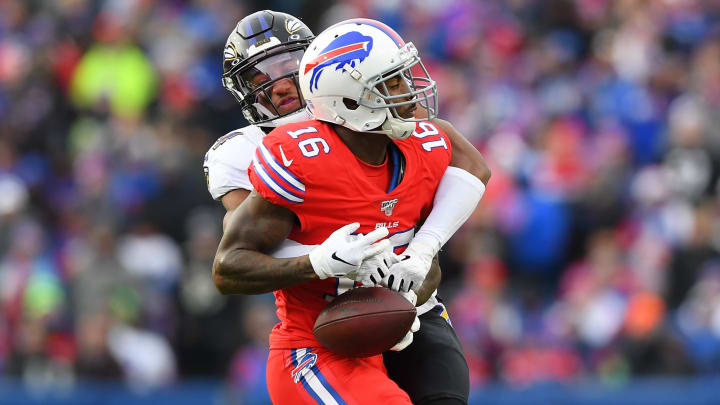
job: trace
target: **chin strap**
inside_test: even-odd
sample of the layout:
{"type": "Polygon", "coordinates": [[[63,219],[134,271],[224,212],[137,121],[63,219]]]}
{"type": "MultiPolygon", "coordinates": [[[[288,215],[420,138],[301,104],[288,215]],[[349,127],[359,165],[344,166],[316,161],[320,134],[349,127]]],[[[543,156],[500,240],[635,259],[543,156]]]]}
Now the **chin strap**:
{"type": "Polygon", "coordinates": [[[385,121],[380,126],[370,130],[358,127],[352,124],[345,125],[348,121],[341,116],[336,114],[332,120],[328,119],[321,119],[322,121],[331,122],[345,127],[357,132],[384,134],[390,138],[396,140],[402,140],[410,137],[415,130],[416,129],[417,121],[407,121],[400,119],[394,117],[388,108],[385,121]]]}
{"type": "Polygon", "coordinates": [[[402,140],[407,138],[416,130],[416,122],[408,122],[393,118],[388,118],[381,126],[373,130],[358,131],[361,132],[383,134],[394,140],[402,140]]]}
{"type": "Polygon", "coordinates": [[[408,138],[415,131],[417,123],[416,121],[405,121],[394,117],[390,111],[390,109],[387,109],[387,117],[381,126],[373,130],[364,132],[384,134],[392,139],[401,140],[408,138]]]}
{"type": "Polygon", "coordinates": [[[413,121],[405,121],[392,117],[388,117],[381,127],[381,130],[389,137],[393,139],[402,140],[407,138],[415,131],[417,122],[413,121]]]}

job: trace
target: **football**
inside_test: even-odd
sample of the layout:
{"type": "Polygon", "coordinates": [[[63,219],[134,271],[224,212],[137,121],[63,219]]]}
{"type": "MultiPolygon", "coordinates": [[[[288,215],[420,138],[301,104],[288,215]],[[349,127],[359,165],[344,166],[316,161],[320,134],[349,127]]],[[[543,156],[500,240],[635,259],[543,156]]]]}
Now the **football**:
{"type": "Polygon", "coordinates": [[[319,315],[314,326],[314,335],[323,346],[340,355],[351,357],[366,357],[376,355],[388,350],[403,338],[410,328],[416,315],[416,309],[410,302],[397,292],[381,287],[369,287],[352,289],[336,297],[319,315]]]}

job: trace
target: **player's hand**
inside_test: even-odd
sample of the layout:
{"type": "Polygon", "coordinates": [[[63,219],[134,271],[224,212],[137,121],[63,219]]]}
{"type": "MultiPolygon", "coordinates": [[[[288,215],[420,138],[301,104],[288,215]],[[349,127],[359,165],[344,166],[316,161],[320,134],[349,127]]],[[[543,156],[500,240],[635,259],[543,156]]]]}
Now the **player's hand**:
{"type": "MultiPolygon", "coordinates": [[[[389,350],[396,351],[400,351],[408,347],[413,341],[414,333],[420,329],[420,321],[417,314],[410,329],[404,337],[394,346],[389,350]]],[[[400,293],[407,299],[415,306],[417,299],[417,295],[412,291],[400,293]]]]}
{"type": "Polygon", "coordinates": [[[398,292],[416,291],[420,288],[431,267],[433,258],[432,249],[419,243],[411,244],[400,256],[400,261],[390,267],[390,271],[383,280],[382,284],[388,288],[398,292]]]}
{"type": "Polygon", "coordinates": [[[347,276],[362,283],[363,287],[372,287],[380,284],[381,280],[389,274],[389,268],[400,260],[400,257],[394,253],[392,246],[388,245],[388,247],[376,255],[370,257],[363,261],[357,271],[353,274],[347,276]]]}
{"type": "Polygon", "coordinates": [[[388,235],[388,228],[379,228],[365,235],[359,237],[352,235],[361,225],[356,222],[342,227],[332,233],[324,242],[309,253],[309,258],[313,269],[321,280],[330,277],[341,277],[358,270],[363,260],[378,254],[390,246],[390,240],[384,240],[374,243],[388,235]]]}

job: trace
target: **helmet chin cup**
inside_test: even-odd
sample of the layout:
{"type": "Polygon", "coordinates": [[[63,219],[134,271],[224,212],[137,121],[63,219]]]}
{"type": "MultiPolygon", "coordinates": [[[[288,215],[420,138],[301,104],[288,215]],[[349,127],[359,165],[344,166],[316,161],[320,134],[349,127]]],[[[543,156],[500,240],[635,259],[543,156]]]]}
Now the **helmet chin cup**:
{"type": "Polygon", "coordinates": [[[382,130],[392,139],[398,140],[402,140],[407,138],[415,131],[416,127],[416,122],[412,121],[405,121],[389,116],[385,122],[381,126],[382,130]]]}

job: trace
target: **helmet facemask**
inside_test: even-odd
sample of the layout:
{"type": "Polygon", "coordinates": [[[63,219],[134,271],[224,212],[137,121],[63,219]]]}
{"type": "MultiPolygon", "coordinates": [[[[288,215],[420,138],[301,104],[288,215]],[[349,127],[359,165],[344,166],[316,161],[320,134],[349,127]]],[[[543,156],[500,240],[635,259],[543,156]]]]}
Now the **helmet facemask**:
{"type": "Polygon", "coordinates": [[[403,63],[368,80],[365,85],[365,90],[372,93],[371,97],[362,96],[359,104],[370,108],[388,108],[394,118],[407,122],[416,122],[437,117],[438,100],[436,83],[431,78],[427,70],[422,63],[413,44],[408,42],[398,54],[405,58],[403,63]],[[427,111],[428,118],[417,119],[413,117],[403,117],[398,112],[397,107],[418,104],[427,111]],[[409,91],[401,94],[392,94],[386,83],[396,77],[403,81],[409,91]],[[364,100],[375,98],[375,102],[379,96],[381,103],[368,103],[364,100]]]}
{"type": "Polygon", "coordinates": [[[298,84],[298,67],[304,51],[304,47],[294,50],[271,53],[264,52],[251,58],[241,69],[223,78],[224,85],[236,98],[240,103],[247,120],[259,125],[276,126],[276,120],[284,118],[305,110],[305,103],[298,84]],[[273,93],[277,89],[276,99],[273,101],[273,93]]]}
{"type": "Polygon", "coordinates": [[[298,90],[298,64],[314,35],[302,21],[290,14],[268,10],[262,10],[247,16],[240,20],[228,37],[223,52],[223,69],[222,84],[236,99],[241,105],[244,116],[251,124],[272,127],[310,117],[301,94],[298,90]],[[280,84],[287,87],[291,100],[281,94],[273,93],[274,88],[280,84]]]}
{"type": "Polygon", "coordinates": [[[398,55],[402,62],[399,66],[395,66],[367,81],[364,85],[365,89],[359,103],[361,106],[371,109],[387,109],[387,119],[379,129],[372,130],[366,132],[381,132],[395,139],[405,139],[415,130],[416,122],[437,118],[438,104],[437,87],[419,57],[416,49],[412,43],[408,43],[398,51],[398,55]],[[427,111],[427,117],[418,118],[401,114],[398,109],[403,107],[418,104],[427,111]],[[401,80],[408,92],[398,93],[388,87],[388,83],[396,78],[401,80]]]}

